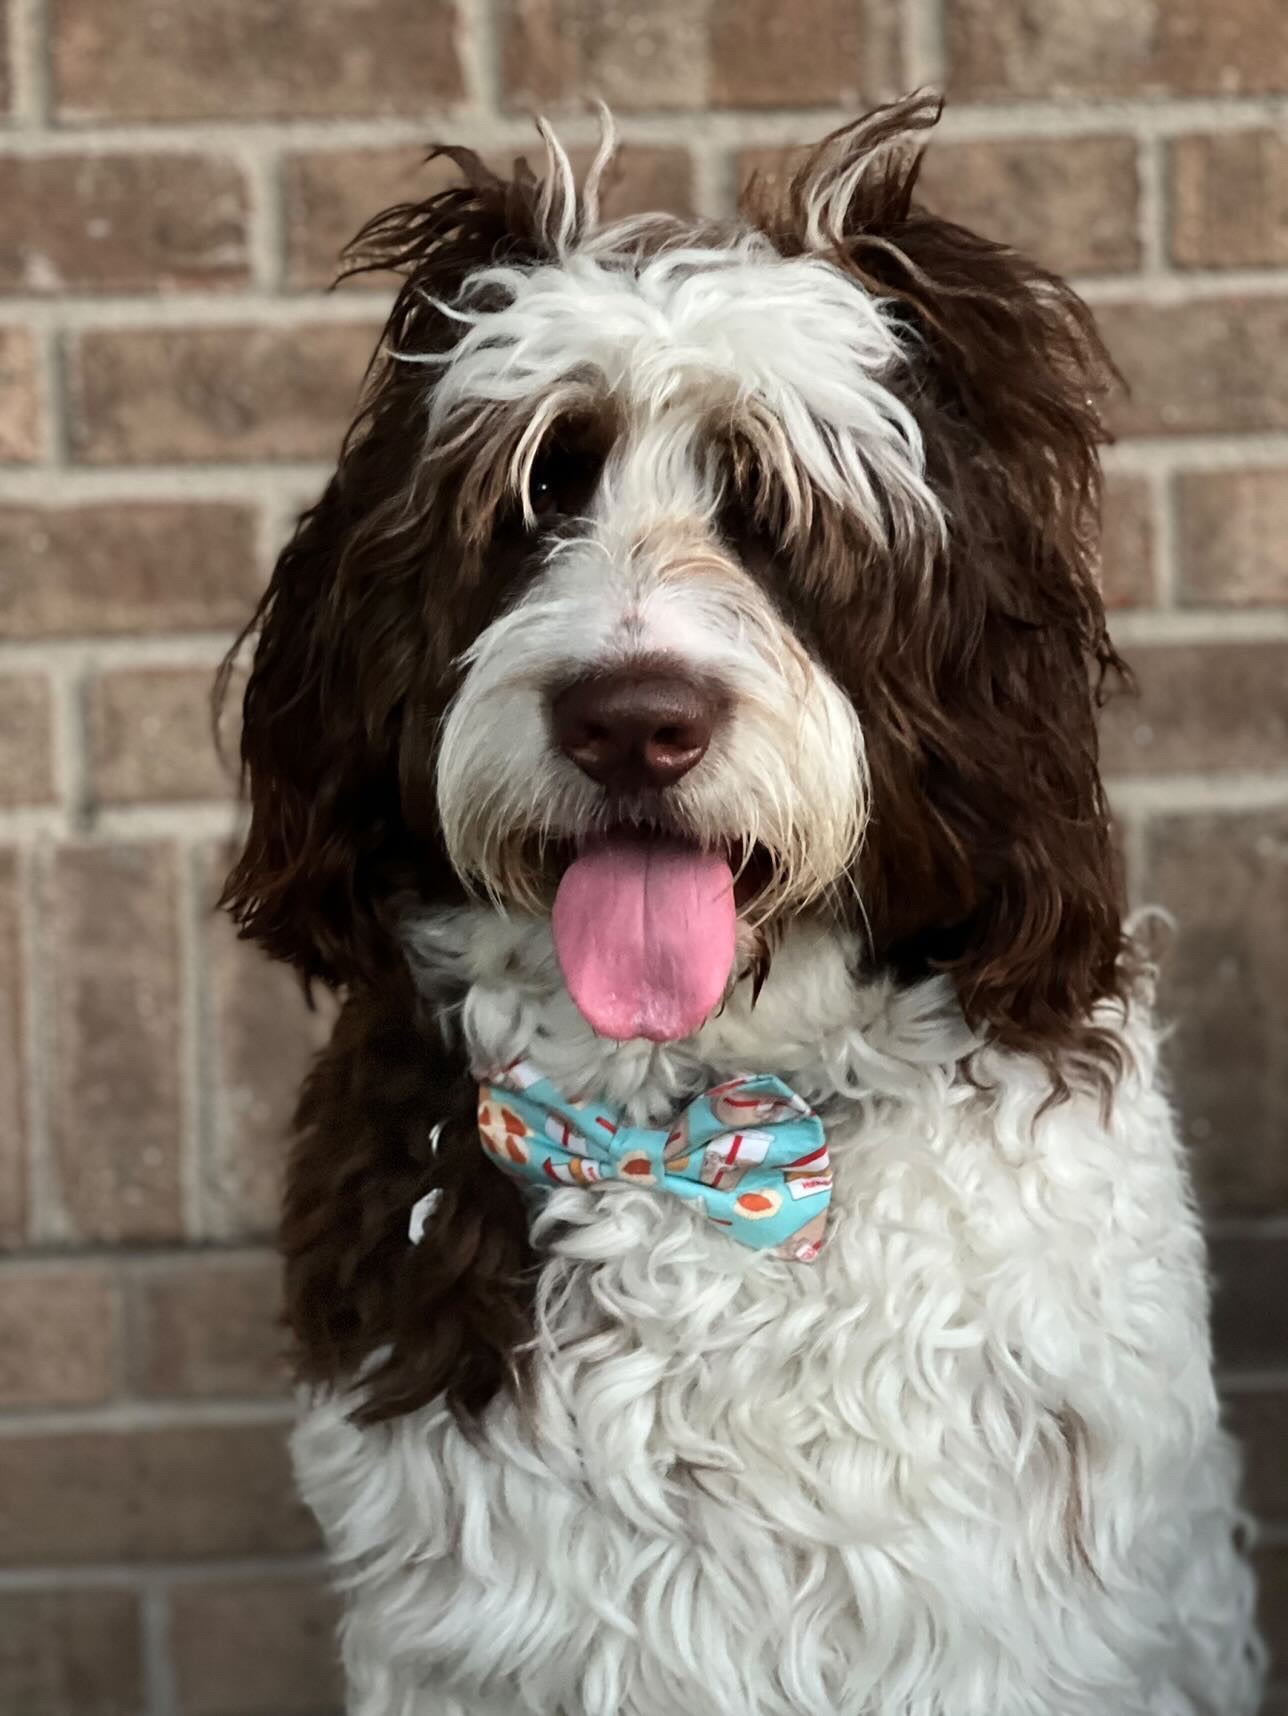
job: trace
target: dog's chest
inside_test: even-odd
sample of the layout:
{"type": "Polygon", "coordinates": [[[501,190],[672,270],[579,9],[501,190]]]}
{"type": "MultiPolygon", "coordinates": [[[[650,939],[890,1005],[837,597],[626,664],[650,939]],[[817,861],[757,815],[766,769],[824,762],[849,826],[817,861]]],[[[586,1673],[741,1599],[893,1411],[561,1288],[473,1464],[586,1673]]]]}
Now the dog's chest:
{"type": "Polygon", "coordinates": [[[1110,1537],[1139,1512],[1139,1480],[1112,1477],[1103,1450],[1119,1440],[1161,1473],[1204,1404],[1191,1357],[1201,1320],[1201,1295],[1191,1291],[1183,1195],[1165,1149],[1118,1149],[1068,1118],[1035,1147],[1031,1129],[981,1124],[981,1103],[943,1086],[923,1101],[863,1103],[829,1116],[837,1180],[828,1242],[815,1265],[791,1265],[746,1252],[667,1194],[633,1187],[555,1191],[541,1219],[540,1337],[530,1402],[498,1402],[477,1436],[434,1407],[377,1434],[356,1432],[330,1404],[303,1423],[297,1447],[302,1482],[354,1584],[353,1637],[456,1690],[523,1682],[525,1709],[666,1712],[704,1707],[725,1714],[851,1711],[915,1685],[939,1616],[950,1614],[1000,1711],[1008,1660],[1068,1649],[1068,1628],[1091,1627],[1100,1598],[1086,1568],[1087,1462],[1099,1464],[1096,1529],[1110,1537]],[[1044,1615],[1020,1599],[1032,1580],[1059,1596],[1044,1615]]]}

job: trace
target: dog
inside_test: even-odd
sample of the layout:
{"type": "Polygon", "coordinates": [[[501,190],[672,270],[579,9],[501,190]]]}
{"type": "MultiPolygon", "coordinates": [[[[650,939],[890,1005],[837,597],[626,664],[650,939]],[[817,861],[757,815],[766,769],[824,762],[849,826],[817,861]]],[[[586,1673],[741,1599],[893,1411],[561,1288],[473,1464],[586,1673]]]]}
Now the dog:
{"type": "Polygon", "coordinates": [[[1213,1395],[1205,1250],[1159,1067],[1150,964],[1124,927],[1110,818],[1097,771],[1096,704],[1120,671],[1097,588],[1098,449],[1110,369],[1087,309],[1061,280],[915,201],[920,146],[939,105],[916,95],[833,133],[782,180],[753,180],[736,221],[598,217],[612,127],[581,184],[544,121],[545,171],[504,178],[451,148],[461,182],[377,217],[357,240],[352,263],[403,278],[337,471],[282,553],[256,616],[241,740],[251,817],[224,899],[245,936],[343,998],[336,1026],[301,1092],[284,1203],[285,1300],[302,1392],[293,1458],[345,1600],[342,1640],[352,1716],[1250,1716],[1262,1676],[1235,1456],[1213,1395]]]}

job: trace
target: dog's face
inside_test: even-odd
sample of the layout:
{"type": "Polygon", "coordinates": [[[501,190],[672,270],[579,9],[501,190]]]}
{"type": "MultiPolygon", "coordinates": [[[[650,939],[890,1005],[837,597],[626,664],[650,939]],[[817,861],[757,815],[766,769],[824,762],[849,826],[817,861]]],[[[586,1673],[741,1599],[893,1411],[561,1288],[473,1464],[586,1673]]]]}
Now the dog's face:
{"type": "Polygon", "coordinates": [[[553,141],[545,180],[499,181],[462,156],[468,184],[385,216],[366,233],[367,256],[407,275],[337,474],[282,556],[265,602],[243,733],[254,824],[228,895],[246,930],[312,976],[372,982],[396,960],[399,915],[474,890],[509,908],[550,913],[573,998],[608,1035],[684,1035],[717,1003],[738,961],[767,959],[782,921],[811,910],[860,927],[873,961],[954,972],[968,1015],[1005,1039],[1049,1053],[1084,1047],[1087,1010],[1114,987],[1120,932],[1106,815],[1096,773],[1090,670],[1113,665],[1091,567],[1101,353],[1078,301],[1033,266],[917,209],[904,139],[934,116],[914,100],[825,141],[783,193],[752,187],[743,221],[717,229],[659,220],[597,226],[594,177],[580,196],[553,141]],[[605,922],[630,943],[607,987],[593,977],[605,962],[605,922]]]}

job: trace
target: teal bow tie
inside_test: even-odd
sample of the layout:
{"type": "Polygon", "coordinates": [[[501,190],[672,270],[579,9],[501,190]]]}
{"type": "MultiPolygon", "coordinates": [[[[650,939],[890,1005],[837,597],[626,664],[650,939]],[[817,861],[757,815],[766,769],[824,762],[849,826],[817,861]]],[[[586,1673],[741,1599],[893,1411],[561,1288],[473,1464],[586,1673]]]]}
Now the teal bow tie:
{"type": "Polygon", "coordinates": [[[798,1262],[814,1262],[822,1243],[832,1188],[830,1161],[822,1123],[810,1107],[775,1076],[763,1075],[736,1079],[714,1088],[688,1105],[669,1131],[632,1127],[612,1107],[569,1101],[531,1065],[520,1060],[480,1086],[479,1127],[484,1150],[505,1173],[532,1185],[590,1185],[609,1180],[659,1187],[692,1203],[743,1244],[798,1262]]]}

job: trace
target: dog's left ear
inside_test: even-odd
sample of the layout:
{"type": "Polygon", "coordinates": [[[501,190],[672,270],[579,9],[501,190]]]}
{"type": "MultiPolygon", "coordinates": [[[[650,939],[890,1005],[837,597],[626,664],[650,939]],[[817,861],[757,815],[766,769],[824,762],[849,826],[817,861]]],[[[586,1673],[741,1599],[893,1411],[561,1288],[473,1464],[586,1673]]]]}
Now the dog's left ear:
{"type": "Polygon", "coordinates": [[[1096,706],[1105,677],[1122,669],[1107,636],[1096,570],[1102,399],[1114,375],[1086,307],[1063,282],[1022,257],[925,210],[915,201],[920,135],[938,119],[939,102],[915,96],[825,140],[768,210],[751,208],[782,251],[823,255],[883,302],[904,346],[905,364],[887,380],[915,416],[924,442],[927,479],[943,511],[944,533],[897,551],[855,548],[817,629],[820,653],[853,697],[864,725],[872,778],[873,821],[860,868],[860,891],[879,957],[950,971],[970,1019],[1003,1042],[1056,1059],[1105,1059],[1107,1040],[1087,1023],[1095,1003],[1123,984],[1119,878],[1097,760],[1096,706]]]}

